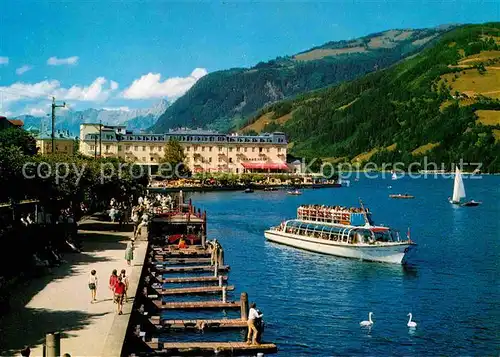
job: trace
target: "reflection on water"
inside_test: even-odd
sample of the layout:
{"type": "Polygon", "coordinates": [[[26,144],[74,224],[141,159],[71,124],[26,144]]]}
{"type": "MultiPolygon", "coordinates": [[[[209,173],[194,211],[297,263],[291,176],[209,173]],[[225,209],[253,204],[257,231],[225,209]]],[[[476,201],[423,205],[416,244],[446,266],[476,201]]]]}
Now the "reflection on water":
{"type": "Polygon", "coordinates": [[[468,180],[466,186],[468,196],[484,202],[480,207],[453,207],[447,200],[453,185],[452,179],[411,180],[406,177],[393,181],[388,179],[351,181],[350,188],[305,190],[301,196],[289,196],[283,191],[246,193],[236,192],[193,194],[194,204],[208,211],[209,237],[219,239],[225,248],[227,263],[231,265],[230,283],[237,287],[230,295],[235,300],[243,290],[248,292],[250,301],[255,301],[264,313],[267,326],[264,338],[277,342],[281,356],[381,355],[495,355],[500,348],[498,333],[500,282],[500,206],[500,177],[487,176],[480,180],[468,180]],[[374,220],[405,232],[411,226],[411,237],[418,245],[404,266],[366,262],[317,254],[266,242],[262,231],[286,219],[295,217],[297,205],[308,203],[339,205],[357,205],[359,197],[374,213],[374,220]],[[370,311],[374,312],[374,326],[370,329],[360,329],[359,322],[366,319],[370,311]],[[387,195],[407,192],[415,196],[415,200],[392,200],[387,195]],[[418,324],[417,330],[406,327],[410,310],[418,324]]]}

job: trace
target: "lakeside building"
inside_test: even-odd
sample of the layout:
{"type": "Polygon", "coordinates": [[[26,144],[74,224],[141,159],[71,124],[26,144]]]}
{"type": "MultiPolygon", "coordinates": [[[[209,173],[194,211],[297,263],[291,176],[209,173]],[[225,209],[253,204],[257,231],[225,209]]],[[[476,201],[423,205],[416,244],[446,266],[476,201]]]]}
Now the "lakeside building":
{"type": "Polygon", "coordinates": [[[286,163],[287,147],[287,140],[284,133],[278,132],[254,136],[231,134],[224,134],[213,131],[184,129],[171,130],[167,133],[161,134],[154,134],[136,133],[126,130],[126,126],[113,126],[97,124],[80,124],[80,153],[90,156],[101,156],[100,148],[102,148],[102,157],[118,157],[141,165],[158,166],[161,159],[164,155],[165,144],[170,140],[177,140],[183,148],[186,156],[186,164],[193,173],[202,172],[229,172],[234,173],[257,172],[289,172],[290,170],[286,163]]]}
{"type": "MultiPolygon", "coordinates": [[[[75,137],[71,136],[69,131],[58,130],[53,134],[55,135],[54,139],[55,153],[73,155],[75,147],[75,137]]],[[[52,153],[52,140],[51,133],[40,133],[37,135],[35,135],[36,142],[36,146],[39,154],[48,154],[52,153]]]]}
{"type": "Polygon", "coordinates": [[[6,129],[9,128],[21,128],[25,125],[24,124],[22,120],[14,119],[7,119],[6,117],[2,116],[0,116],[0,130],[6,129]]]}

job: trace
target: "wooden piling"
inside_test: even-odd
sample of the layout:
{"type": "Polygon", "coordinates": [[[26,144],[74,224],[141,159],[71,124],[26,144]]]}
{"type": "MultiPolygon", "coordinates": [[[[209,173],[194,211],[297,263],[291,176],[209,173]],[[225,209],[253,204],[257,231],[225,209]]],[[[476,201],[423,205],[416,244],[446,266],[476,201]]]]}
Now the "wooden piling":
{"type": "Polygon", "coordinates": [[[46,357],[59,357],[61,356],[60,351],[60,333],[58,332],[53,332],[55,333],[50,333],[46,334],[46,343],[45,341],[46,349],[46,357]]]}
{"type": "Polygon", "coordinates": [[[227,302],[227,286],[223,286],[222,289],[222,300],[224,303],[227,302]]]}
{"type": "Polygon", "coordinates": [[[248,300],[248,295],[246,292],[242,292],[244,293],[241,293],[240,301],[241,313],[241,318],[243,321],[247,321],[248,319],[248,313],[249,309],[248,300]]]}

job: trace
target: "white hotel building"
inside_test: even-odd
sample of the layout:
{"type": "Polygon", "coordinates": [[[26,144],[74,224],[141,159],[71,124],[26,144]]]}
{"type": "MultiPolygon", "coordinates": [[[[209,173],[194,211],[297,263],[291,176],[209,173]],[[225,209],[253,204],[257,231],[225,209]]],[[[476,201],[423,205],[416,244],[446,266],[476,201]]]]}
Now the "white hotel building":
{"type": "Polygon", "coordinates": [[[233,173],[256,172],[289,172],[290,170],[286,163],[287,149],[287,140],[285,134],[280,132],[251,136],[232,134],[223,134],[212,131],[183,129],[179,130],[172,130],[164,134],[141,134],[127,131],[125,126],[109,126],[105,125],[99,130],[100,124],[81,124],[80,129],[80,145],[79,150],[82,154],[97,157],[101,155],[99,148],[102,147],[102,157],[119,157],[131,162],[143,165],[158,165],[164,154],[165,143],[171,140],[177,140],[184,149],[187,165],[193,173],[200,172],[229,172],[233,173]],[[99,131],[102,135],[99,141],[99,131]]]}

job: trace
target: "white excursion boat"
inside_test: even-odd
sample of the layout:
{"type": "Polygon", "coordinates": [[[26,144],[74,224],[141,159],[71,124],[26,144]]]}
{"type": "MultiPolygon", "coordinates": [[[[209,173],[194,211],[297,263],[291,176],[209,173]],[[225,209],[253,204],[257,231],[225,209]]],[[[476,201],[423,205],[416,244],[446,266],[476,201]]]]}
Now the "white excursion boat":
{"type": "Polygon", "coordinates": [[[371,217],[371,213],[361,205],[361,208],[350,208],[309,205],[310,206],[300,206],[297,211],[297,219],[288,220],[276,227],[272,227],[263,234],[270,241],[324,254],[370,261],[402,264],[407,253],[416,245],[408,236],[406,240],[400,239],[398,232],[387,227],[374,225],[371,217]]]}
{"type": "Polygon", "coordinates": [[[464,185],[461,172],[457,165],[456,169],[454,181],[453,195],[452,198],[449,198],[449,202],[453,204],[468,207],[472,207],[477,206],[482,202],[476,202],[478,201],[471,200],[467,202],[461,202],[461,198],[462,199],[466,197],[464,185]]]}

